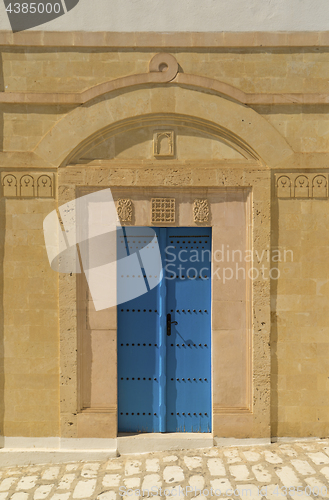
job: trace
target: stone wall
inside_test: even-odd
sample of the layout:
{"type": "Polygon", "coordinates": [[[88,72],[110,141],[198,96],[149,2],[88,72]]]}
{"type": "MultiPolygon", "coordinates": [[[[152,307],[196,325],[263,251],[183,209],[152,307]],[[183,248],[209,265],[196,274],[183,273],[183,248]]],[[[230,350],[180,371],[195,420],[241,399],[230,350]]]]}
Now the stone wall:
{"type": "MultiPolygon", "coordinates": [[[[329,61],[327,45],[290,46],[282,35],[275,47],[247,42],[239,47],[218,43],[217,47],[179,45],[179,38],[174,48],[165,48],[162,40],[160,50],[133,47],[103,46],[84,40],[84,47],[68,43],[65,48],[39,44],[39,34],[28,46],[26,33],[23,45],[13,44],[11,39],[0,48],[3,66],[0,98],[1,240],[3,304],[0,390],[4,393],[1,414],[4,436],[114,437],[116,403],[110,399],[111,422],[100,412],[81,413],[79,397],[81,378],[76,276],[56,274],[49,266],[43,236],[42,222],[45,216],[62,204],[75,198],[83,188],[144,189],[206,189],[251,189],[252,246],[260,252],[254,263],[259,272],[268,255],[258,258],[262,251],[280,251],[281,261],[270,263],[280,271],[279,279],[260,278],[252,283],[253,299],[245,304],[250,319],[251,379],[249,387],[250,407],[230,412],[217,405],[215,431],[217,436],[262,437],[271,436],[327,436],[329,431],[327,313],[328,293],[328,174],[327,153],[329,145],[327,77],[329,61]],[[178,62],[176,73],[166,80],[165,73],[151,68],[150,62],[156,53],[169,51],[178,62]],[[155,154],[156,133],[160,130],[174,135],[174,149],[162,158],[155,154]],[[271,370],[269,363],[270,346],[272,351],[271,370]],[[272,321],[270,330],[270,294],[272,321]]],[[[176,65],[169,59],[169,72],[176,65]]]]}

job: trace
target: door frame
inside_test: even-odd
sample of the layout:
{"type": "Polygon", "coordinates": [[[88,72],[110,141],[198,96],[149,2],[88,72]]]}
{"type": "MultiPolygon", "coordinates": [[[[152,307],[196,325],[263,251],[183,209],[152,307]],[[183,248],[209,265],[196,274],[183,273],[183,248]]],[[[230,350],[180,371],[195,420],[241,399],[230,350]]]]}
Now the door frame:
{"type": "MultiPolygon", "coordinates": [[[[107,400],[94,401],[87,407],[81,407],[81,394],[86,386],[92,385],[90,363],[91,356],[95,354],[93,340],[88,343],[88,352],[83,348],[81,340],[87,329],[83,325],[86,315],[85,292],[83,275],[69,276],[60,276],[60,314],[62,374],[63,381],[61,390],[62,398],[61,409],[62,437],[100,437],[105,438],[117,436],[116,350],[112,348],[116,338],[115,327],[116,320],[114,312],[107,311],[110,329],[98,331],[98,340],[107,347],[101,354],[108,353],[115,366],[105,371],[98,351],[93,369],[102,379],[102,388],[107,387],[107,400]]],[[[212,397],[212,411],[213,435],[223,437],[266,437],[270,436],[269,379],[270,370],[268,341],[269,331],[269,277],[246,281],[247,295],[245,305],[244,354],[246,364],[241,375],[245,395],[243,401],[218,401],[214,386],[224,379],[216,368],[214,341],[218,343],[220,337],[225,341],[225,332],[219,332],[212,324],[212,380],[213,384],[212,397]],[[265,358],[253,357],[252,342],[255,352],[265,352],[265,358]],[[253,303],[259,303],[258,307],[252,312],[253,303]],[[253,403],[254,387],[258,388],[253,403]],[[252,334],[261,323],[262,327],[257,329],[257,335],[252,334]]],[[[60,204],[69,198],[73,199],[107,187],[111,187],[113,193],[129,195],[133,192],[145,193],[159,191],[171,196],[174,190],[182,194],[197,195],[201,192],[219,196],[232,196],[233,206],[237,199],[243,199],[246,212],[246,246],[247,250],[256,249],[260,254],[264,246],[270,245],[270,227],[262,224],[265,216],[269,221],[269,206],[267,202],[270,185],[270,173],[264,168],[260,177],[260,167],[255,175],[251,171],[248,176],[241,175],[245,168],[240,168],[236,173],[236,185],[222,188],[211,186],[198,188],[159,188],[155,177],[155,186],[146,189],[141,185],[130,187],[108,186],[108,181],[101,186],[94,187],[92,171],[88,185],[72,186],[71,181],[75,167],[69,166],[69,182],[65,185],[65,172],[62,173],[62,182],[68,189],[60,204]]],[[[252,263],[256,269],[261,269],[261,264],[252,263]]],[[[112,167],[108,167],[109,175],[112,167]]]]}

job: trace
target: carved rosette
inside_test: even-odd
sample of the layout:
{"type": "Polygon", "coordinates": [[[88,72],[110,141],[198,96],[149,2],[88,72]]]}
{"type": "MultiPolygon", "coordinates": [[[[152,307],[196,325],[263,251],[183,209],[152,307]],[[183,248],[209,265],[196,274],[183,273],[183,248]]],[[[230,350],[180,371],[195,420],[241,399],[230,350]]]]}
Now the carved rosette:
{"type": "Polygon", "coordinates": [[[132,221],[133,209],[133,205],[132,200],[128,199],[119,199],[117,203],[117,211],[119,218],[121,222],[130,222],[132,221]]]}
{"type": "Polygon", "coordinates": [[[12,172],[10,173],[2,171],[1,176],[2,191],[4,197],[13,198],[50,198],[54,197],[54,173],[49,173],[45,174],[40,172],[36,173],[12,172]]]}
{"type": "Polygon", "coordinates": [[[276,174],[275,176],[276,194],[278,198],[320,199],[324,199],[328,198],[328,173],[285,173],[283,174],[276,174]]]}
{"type": "Polygon", "coordinates": [[[209,217],[210,213],[208,200],[204,199],[205,200],[198,199],[194,201],[193,214],[194,222],[199,223],[205,223],[209,222],[209,217]]]}

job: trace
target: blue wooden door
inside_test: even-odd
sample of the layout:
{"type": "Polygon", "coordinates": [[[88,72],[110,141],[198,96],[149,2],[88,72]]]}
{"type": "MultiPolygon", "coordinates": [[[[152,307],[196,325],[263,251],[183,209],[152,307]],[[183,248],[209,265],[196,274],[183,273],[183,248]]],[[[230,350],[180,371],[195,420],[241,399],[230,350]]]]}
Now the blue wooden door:
{"type": "MultiPolygon", "coordinates": [[[[155,232],[161,253],[163,268],[162,279],[158,285],[139,297],[118,305],[118,422],[119,432],[211,432],[211,426],[211,266],[211,228],[152,228],[155,232]]],[[[139,252],[141,246],[149,243],[145,229],[134,227],[121,231],[118,240],[118,246],[127,249],[129,253],[139,252]]],[[[150,280],[155,277],[146,273],[141,259],[139,257],[140,272],[136,271],[136,279],[150,280]]],[[[118,289],[125,287],[126,274],[118,276],[118,289]]]]}

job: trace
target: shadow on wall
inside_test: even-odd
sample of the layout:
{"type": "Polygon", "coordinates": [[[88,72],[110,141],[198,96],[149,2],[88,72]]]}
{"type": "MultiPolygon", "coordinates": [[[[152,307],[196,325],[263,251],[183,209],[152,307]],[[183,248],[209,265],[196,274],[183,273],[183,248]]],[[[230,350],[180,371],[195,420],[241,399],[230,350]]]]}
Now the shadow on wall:
{"type": "MultiPolygon", "coordinates": [[[[4,92],[4,81],[3,68],[3,64],[2,53],[0,53],[0,92],[4,92]]],[[[3,127],[4,129],[3,122],[3,111],[0,107],[0,151],[3,151],[3,127]]]]}
{"type": "MultiPolygon", "coordinates": [[[[3,299],[4,295],[3,290],[4,286],[3,279],[4,246],[5,230],[4,232],[5,224],[5,199],[0,195],[0,289],[2,298],[0,302],[0,448],[4,447],[4,314],[3,299]]],[[[3,112],[0,107],[0,152],[3,151],[3,112]]],[[[2,61],[2,55],[0,52],[0,92],[4,92],[3,64],[2,61]]]]}
{"type": "MultiPolygon", "coordinates": [[[[278,366],[277,345],[278,335],[276,310],[277,300],[277,280],[271,280],[270,288],[271,306],[271,335],[270,339],[271,351],[271,415],[270,419],[271,423],[271,437],[275,437],[279,436],[279,422],[278,399],[278,366]]],[[[271,231],[271,248],[278,248],[278,201],[273,191],[272,195],[271,231]]],[[[274,182],[274,175],[272,172],[272,190],[275,191],[274,182]]]]}

